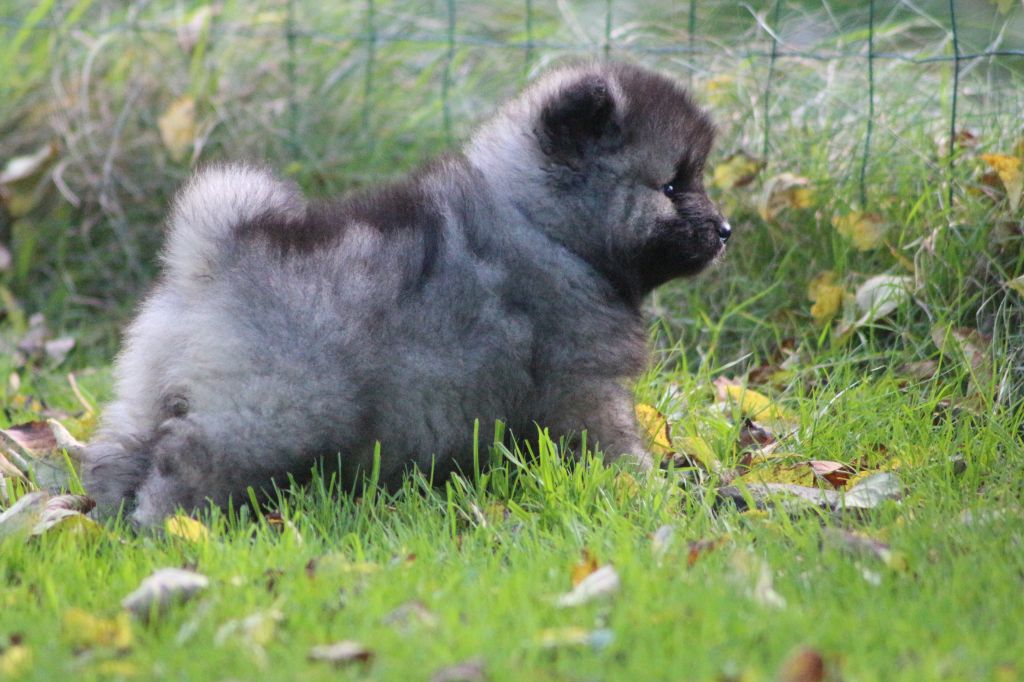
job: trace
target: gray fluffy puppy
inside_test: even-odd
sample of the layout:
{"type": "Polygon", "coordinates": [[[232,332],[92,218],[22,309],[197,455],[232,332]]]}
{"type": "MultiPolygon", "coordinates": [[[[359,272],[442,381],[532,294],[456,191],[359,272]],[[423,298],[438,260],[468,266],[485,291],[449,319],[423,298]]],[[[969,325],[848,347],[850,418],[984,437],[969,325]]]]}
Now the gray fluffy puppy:
{"type": "Polygon", "coordinates": [[[731,230],[704,191],[701,173],[715,134],[712,123],[675,82],[638,66],[605,62],[554,69],[505,106],[473,136],[463,152],[442,157],[406,179],[338,201],[307,201],[295,186],[259,168],[242,165],[212,167],[198,173],[176,198],[163,255],[163,274],[129,329],[116,366],[117,394],[84,458],[84,484],[106,513],[124,506],[136,523],[150,526],[175,510],[247,500],[247,489],[266,490],[289,474],[301,478],[319,461],[339,462],[343,481],[371,468],[375,441],[381,442],[381,481],[394,486],[410,465],[441,472],[468,464],[474,420],[486,427],[501,419],[519,437],[534,435],[539,424],[556,436],[587,435],[609,460],[624,454],[650,467],[636,427],[629,383],[643,370],[647,357],[641,299],[660,283],[701,270],[721,253],[731,230]]]}

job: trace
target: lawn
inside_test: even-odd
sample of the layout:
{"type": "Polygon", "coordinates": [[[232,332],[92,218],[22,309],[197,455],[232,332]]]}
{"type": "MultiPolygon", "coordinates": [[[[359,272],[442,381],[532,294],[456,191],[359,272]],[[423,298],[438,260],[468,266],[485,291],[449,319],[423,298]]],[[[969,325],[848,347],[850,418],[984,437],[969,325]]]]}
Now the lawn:
{"type": "Polygon", "coordinates": [[[694,34],[682,3],[559,3],[558,8],[459,3],[453,15],[443,5],[263,3],[126,8],[114,2],[0,2],[0,70],[13,75],[0,88],[0,163],[24,171],[0,181],[0,296],[2,300],[0,520],[0,680],[110,679],[761,680],[1021,680],[1024,567],[1024,217],[1021,174],[1024,46],[1024,8],[964,3],[959,16],[959,53],[1004,50],[1008,55],[964,60],[954,81],[951,54],[946,4],[876,3],[872,51],[917,58],[866,60],[869,18],[864,3],[764,3],[757,16],[777,28],[775,45],[744,8],[701,2],[694,34]],[[610,38],[613,53],[674,73],[709,107],[723,130],[706,181],[736,229],[725,260],[700,277],[664,286],[649,299],[651,367],[634,388],[645,432],[666,467],[645,477],[601,463],[598,452],[570,465],[543,432],[534,445],[479,442],[479,470],[437,485],[416,474],[394,495],[367,485],[343,491],[329,478],[279,491],[269,503],[174,520],[158,532],[140,534],[115,521],[101,526],[74,512],[84,502],[45,491],[56,479],[87,495],[65,468],[112,393],[110,370],[118,332],[155,273],[158,223],[175,188],[195,164],[222,158],[264,157],[317,195],[397,175],[457,140],[535,70],[563,54],[601,53],[610,38]],[[122,606],[146,577],[165,567],[188,570],[203,586],[167,605],[122,606]],[[696,47],[692,52],[658,52],[665,45],[696,47]]]}

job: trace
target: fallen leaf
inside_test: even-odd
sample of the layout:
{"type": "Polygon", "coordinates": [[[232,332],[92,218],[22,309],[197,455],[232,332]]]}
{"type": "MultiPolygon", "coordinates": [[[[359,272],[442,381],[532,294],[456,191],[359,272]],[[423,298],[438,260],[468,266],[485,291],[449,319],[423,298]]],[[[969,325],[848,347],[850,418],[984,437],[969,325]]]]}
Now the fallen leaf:
{"type": "Polygon", "coordinates": [[[595,650],[601,650],[610,645],[614,639],[614,633],[608,629],[599,629],[591,631],[578,627],[568,626],[570,627],[552,628],[543,630],[538,633],[536,639],[538,645],[545,649],[553,649],[585,646],[595,650]]]}
{"type": "Polygon", "coordinates": [[[641,432],[646,436],[646,444],[650,453],[661,458],[670,457],[674,454],[671,441],[669,425],[666,417],[652,406],[644,403],[638,403],[635,407],[635,414],[641,428],[641,432]]]}
{"type": "Polygon", "coordinates": [[[737,152],[730,155],[717,164],[714,168],[712,182],[713,186],[727,190],[742,187],[751,183],[765,166],[765,162],[754,158],[743,152],[737,152]]]}
{"type": "Polygon", "coordinates": [[[752,448],[761,449],[772,445],[777,442],[774,436],[770,430],[764,426],[750,419],[745,418],[739,432],[736,444],[737,450],[742,451],[752,448]]]}
{"type": "Polygon", "coordinates": [[[477,658],[445,667],[435,672],[430,678],[431,682],[484,682],[488,679],[485,669],[485,660],[478,658],[477,658]]]}
{"type": "Polygon", "coordinates": [[[358,662],[365,664],[371,662],[374,656],[372,651],[360,643],[349,640],[345,640],[325,645],[318,645],[311,648],[308,655],[309,660],[333,663],[336,667],[358,662]]]}
{"type": "Polygon", "coordinates": [[[617,592],[620,587],[620,579],[614,568],[610,565],[605,565],[587,576],[568,593],[561,596],[557,601],[559,607],[572,607],[581,605],[596,599],[609,596],[617,592]]]}
{"type": "Polygon", "coordinates": [[[871,509],[876,507],[884,501],[889,500],[898,500],[902,495],[902,485],[896,475],[889,472],[880,472],[867,477],[848,490],[840,499],[840,507],[850,509],[871,509]]]}
{"type": "Polygon", "coordinates": [[[699,467],[711,473],[721,473],[723,468],[712,447],[702,438],[695,436],[687,436],[679,439],[677,452],[672,461],[678,467],[699,467]]]}
{"type": "Polygon", "coordinates": [[[813,303],[810,311],[813,318],[820,324],[826,323],[834,317],[841,309],[845,294],[845,289],[840,285],[835,284],[836,274],[831,271],[825,271],[818,275],[809,282],[807,290],[808,297],[813,303]]]}
{"type": "Polygon", "coordinates": [[[261,611],[239,619],[229,620],[219,627],[214,637],[214,644],[221,645],[231,639],[239,639],[248,645],[262,648],[273,640],[277,626],[284,618],[283,614],[275,608],[267,611],[261,611]]]}
{"type": "Polygon", "coordinates": [[[571,567],[570,574],[573,587],[577,586],[588,576],[598,570],[599,566],[596,558],[589,550],[584,549],[580,560],[571,567]]]}
{"type": "Polygon", "coordinates": [[[902,486],[898,478],[890,472],[872,473],[844,492],[784,483],[749,483],[740,479],[744,484],[743,488],[736,486],[724,486],[717,490],[718,501],[731,502],[741,510],[748,508],[748,496],[758,508],[767,508],[777,500],[783,503],[783,507],[796,510],[800,507],[786,503],[792,501],[804,506],[808,504],[830,511],[862,510],[875,508],[884,500],[898,500],[902,495],[902,486]]]}
{"type": "Polygon", "coordinates": [[[31,474],[40,488],[67,488],[70,480],[70,474],[65,457],[65,451],[73,463],[79,461],[83,445],[72,437],[60,423],[52,419],[45,421],[34,421],[21,424],[0,431],[0,454],[26,474],[31,474]]]}
{"type": "Polygon", "coordinates": [[[395,627],[401,630],[408,630],[413,624],[428,628],[435,628],[438,624],[438,617],[426,607],[422,602],[414,600],[401,604],[382,619],[383,624],[395,627]]]}
{"type": "Polygon", "coordinates": [[[62,636],[74,650],[79,651],[95,647],[104,647],[122,650],[126,650],[131,647],[133,639],[129,613],[122,612],[113,618],[103,618],[95,616],[82,609],[70,608],[62,615],[62,636]]]}
{"type": "Polygon", "coordinates": [[[933,360],[923,360],[925,361],[908,362],[901,366],[898,371],[902,374],[906,375],[918,381],[926,381],[932,378],[938,370],[938,363],[933,360]]]}
{"type": "Polygon", "coordinates": [[[165,520],[165,530],[168,535],[180,538],[193,543],[203,542],[209,539],[209,531],[200,521],[183,514],[178,514],[165,520]]]}
{"type": "Polygon", "coordinates": [[[768,397],[743,385],[736,381],[724,377],[720,377],[714,381],[718,398],[721,402],[728,400],[737,406],[744,417],[752,420],[779,421],[792,421],[791,417],[780,408],[768,397]]]}
{"type": "Polygon", "coordinates": [[[855,249],[859,251],[868,251],[876,248],[884,242],[885,235],[888,230],[888,226],[882,216],[876,213],[855,211],[845,215],[833,216],[832,223],[835,229],[842,235],[851,241],[855,249]]]}
{"type": "Polygon", "coordinates": [[[991,153],[989,154],[982,154],[980,158],[996,172],[1005,189],[1011,212],[1015,214],[1020,204],[1021,194],[1024,189],[1024,173],[1022,173],[1022,158],[1003,154],[991,153]]]}
{"type": "Polygon", "coordinates": [[[196,135],[195,102],[191,96],[184,96],[174,101],[157,121],[162,141],[170,156],[176,162],[181,162],[192,147],[196,135]]]}
{"type": "Polygon", "coordinates": [[[854,321],[847,319],[835,330],[840,337],[848,336],[857,328],[870,324],[889,315],[910,298],[914,285],[913,277],[882,274],[871,277],[860,286],[855,295],[856,309],[862,315],[854,321]]]}
{"type": "Polygon", "coordinates": [[[12,158],[6,164],[4,168],[0,173],[0,185],[10,185],[30,178],[36,175],[45,167],[48,162],[56,157],[58,150],[57,142],[50,142],[31,154],[12,158]]]}
{"type": "Polygon", "coordinates": [[[812,460],[807,463],[816,477],[823,479],[836,488],[843,488],[855,472],[847,465],[839,462],[819,460],[812,460]]]}
{"type": "Polygon", "coordinates": [[[856,555],[878,559],[888,567],[897,571],[906,572],[909,568],[907,560],[902,553],[893,551],[888,544],[864,534],[837,528],[825,528],[823,536],[827,544],[856,555]]]}
{"type": "Polygon", "coordinates": [[[21,644],[14,644],[4,649],[0,650],[0,679],[14,679],[25,673],[31,668],[32,662],[32,651],[28,646],[21,644]]]}
{"type": "Polygon", "coordinates": [[[970,328],[959,328],[937,325],[931,329],[931,339],[944,356],[956,358],[964,363],[970,372],[971,380],[974,390],[980,393],[987,393],[993,382],[993,368],[990,359],[989,348],[992,338],[970,328]]]}
{"type": "Polygon", "coordinates": [[[687,563],[688,568],[692,568],[698,561],[703,556],[719,548],[728,540],[728,536],[710,539],[705,539],[689,542],[688,548],[687,563]]]}
{"type": "Polygon", "coordinates": [[[1004,284],[1009,288],[1024,297],[1024,275],[1017,277],[1009,280],[1004,284]]]}
{"type": "Polygon", "coordinates": [[[788,173],[781,173],[766,182],[764,195],[758,208],[762,220],[769,221],[776,217],[780,212],[788,208],[800,209],[807,208],[813,205],[813,193],[809,186],[810,182],[807,178],[788,173]]]}
{"type": "Polygon", "coordinates": [[[810,648],[802,647],[789,655],[780,668],[776,677],[779,682],[823,682],[826,677],[826,667],[824,659],[820,653],[810,648]]]}
{"type": "Polygon", "coordinates": [[[188,601],[209,586],[209,579],[205,576],[193,571],[175,568],[164,568],[158,570],[143,580],[139,587],[124,598],[121,603],[123,607],[146,622],[153,613],[160,614],[167,610],[171,605],[188,601]]]}
{"type": "Polygon", "coordinates": [[[84,532],[98,532],[99,528],[97,524],[83,515],[95,507],[95,502],[87,497],[76,495],[53,495],[44,491],[34,491],[22,496],[15,504],[0,515],[0,539],[19,535],[28,536],[40,535],[56,527],[73,526],[84,532]]]}

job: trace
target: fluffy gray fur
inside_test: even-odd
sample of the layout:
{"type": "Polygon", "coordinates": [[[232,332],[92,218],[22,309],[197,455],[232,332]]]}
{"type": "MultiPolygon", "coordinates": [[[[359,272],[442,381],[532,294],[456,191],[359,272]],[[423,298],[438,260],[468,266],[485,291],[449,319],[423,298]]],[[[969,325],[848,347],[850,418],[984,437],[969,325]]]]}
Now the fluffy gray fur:
{"type": "Polygon", "coordinates": [[[381,442],[381,481],[393,486],[410,466],[443,471],[469,463],[474,419],[486,427],[501,419],[518,437],[530,437],[541,424],[557,436],[583,433],[610,459],[626,454],[645,468],[651,464],[638,436],[629,385],[646,366],[645,325],[639,306],[647,291],[667,280],[697,272],[720,255],[730,229],[704,192],[701,177],[714,126],[675,82],[638,66],[610,63],[564,66],[544,76],[482,126],[462,152],[441,158],[405,180],[338,201],[307,201],[294,185],[252,165],[228,165],[201,170],[180,193],[171,214],[161,277],[128,330],[116,367],[116,396],[84,458],[84,483],[103,511],[125,508],[139,525],[155,524],[179,507],[189,510],[247,500],[247,489],[265,490],[289,474],[302,479],[318,461],[339,462],[343,481],[371,468],[375,441],[381,442]]]}

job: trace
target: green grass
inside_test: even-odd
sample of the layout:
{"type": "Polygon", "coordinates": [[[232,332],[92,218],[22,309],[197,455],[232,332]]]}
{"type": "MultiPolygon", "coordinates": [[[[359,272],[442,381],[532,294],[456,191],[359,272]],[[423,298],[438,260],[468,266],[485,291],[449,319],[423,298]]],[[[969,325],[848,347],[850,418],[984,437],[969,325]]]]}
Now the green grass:
{"type": "MultiPolygon", "coordinates": [[[[958,127],[976,135],[977,146],[960,148],[949,176],[946,140],[952,85],[949,64],[876,59],[875,117],[863,198],[860,183],[867,110],[864,57],[779,60],[767,93],[769,41],[744,8],[728,3],[699,3],[695,57],[627,50],[689,44],[685,3],[613,3],[614,43],[634,58],[689,80],[723,128],[713,167],[735,149],[761,156],[768,130],[767,166],[748,187],[711,187],[737,230],[725,261],[698,279],[665,286],[650,299],[652,368],[636,385],[636,396],[667,414],[676,446],[699,436],[728,471],[740,464],[740,414],[715,398],[714,380],[752,376],[751,385],[791,415],[795,431],[778,447],[796,461],[835,460],[861,471],[889,470],[900,479],[904,496],[861,514],[740,510],[714,504],[719,475],[674,470],[637,481],[592,459],[567,468],[547,441],[536,456],[480,444],[487,473],[434,488],[418,476],[395,496],[330,492],[328,481],[284,492],[274,505],[291,527],[248,513],[207,517],[210,539],[196,543],[109,526],[94,538],[52,533],[0,542],[0,679],[12,640],[32,652],[18,679],[319,679],[424,679],[451,662],[480,658],[491,680],[772,679],[798,646],[821,652],[834,680],[1020,679],[1024,521],[1024,298],[1006,284],[1024,273],[1022,217],[984,177],[983,152],[1015,154],[1022,108],[1021,59],[978,60],[963,64],[958,127]],[[106,619],[152,569],[191,566],[212,580],[204,594],[149,624],[133,621],[127,650],[82,645],[65,619],[73,607],[106,619]],[[841,335],[841,321],[858,316],[850,298],[833,321],[814,320],[805,287],[824,270],[851,296],[872,275],[912,275],[916,285],[891,314],[841,335]],[[618,571],[622,588],[612,597],[570,609],[556,606],[584,552],[618,571]],[[784,171],[807,178],[811,204],[763,219],[757,211],[767,184],[784,171]],[[856,210],[877,211],[887,227],[884,245],[861,252],[833,228],[833,219],[856,210]],[[306,659],[312,645],[356,639],[376,653],[372,663],[339,669],[306,659]],[[841,528],[888,544],[889,560],[843,542],[841,528]],[[260,636],[238,635],[238,621],[258,613],[275,623],[260,636]],[[394,623],[394,610],[415,601],[430,613],[425,622],[394,623]],[[956,329],[977,331],[987,339],[972,349],[949,340],[956,329]],[[546,647],[542,642],[581,633],[592,643],[546,647]],[[671,526],[669,547],[656,553],[651,535],[671,526]],[[691,542],[721,542],[691,562],[691,542]],[[934,374],[922,380],[908,364],[934,362],[934,374]],[[764,598],[764,574],[784,604],[764,598]]],[[[118,329],[152,277],[160,216],[191,164],[170,160],[155,123],[175,98],[191,94],[208,135],[198,160],[265,157],[314,194],[342,190],[401,172],[446,146],[440,83],[447,65],[446,13],[409,2],[375,3],[378,32],[442,36],[440,42],[343,40],[332,36],[369,25],[364,3],[296,4],[300,37],[292,81],[279,7],[229,3],[191,54],[177,47],[175,12],[148,4],[135,16],[111,2],[0,3],[0,72],[16,75],[0,84],[0,160],[26,154],[57,138],[64,192],[45,174],[15,192],[35,198],[27,211],[0,210],[0,240],[12,253],[12,267],[0,275],[4,311],[0,339],[9,351],[25,335],[31,313],[43,312],[55,332],[74,336],[78,346],[64,363],[1,357],[2,426],[56,414],[76,436],[86,437],[111,389],[109,368],[118,329]]],[[[578,48],[513,48],[459,42],[449,63],[448,117],[456,140],[538,66],[567,53],[602,52],[606,3],[533,4],[532,38],[578,48]]],[[[864,3],[783,3],[777,27],[787,49],[856,51],[867,35],[864,3]]],[[[948,55],[946,4],[878,4],[876,50],[948,55]]],[[[960,4],[961,52],[1024,46],[1024,9],[960,4]]],[[[458,2],[458,32],[498,42],[526,40],[524,7],[458,2]]]]}

